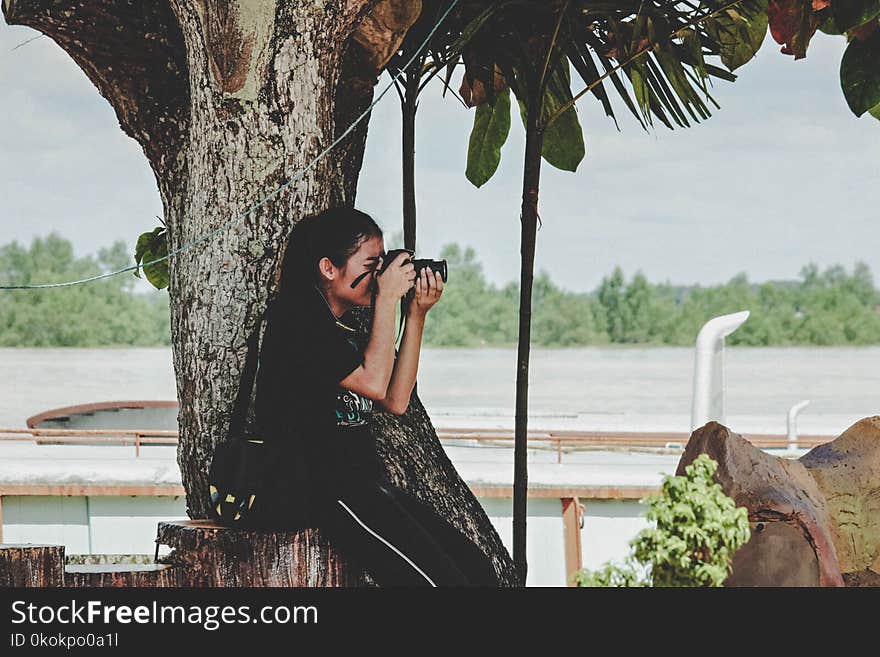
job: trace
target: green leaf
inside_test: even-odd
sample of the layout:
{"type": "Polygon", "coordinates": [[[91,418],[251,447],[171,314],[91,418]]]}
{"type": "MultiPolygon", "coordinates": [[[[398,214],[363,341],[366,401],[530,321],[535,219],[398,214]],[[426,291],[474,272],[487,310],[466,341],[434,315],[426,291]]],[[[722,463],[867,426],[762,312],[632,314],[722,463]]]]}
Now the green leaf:
{"type": "Polygon", "coordinates": [[[469,141],[466,172],[467,179],[478,188],[493,176],[500,162],[501,156],[500,151],[507,139],[510,128],[510,90],[506,86],[504,91],[497,94],[494,104],[484,103],[476,108],[473,126],[469,141]]]}
{"type": "MultiPolygon", "coordinates": [[[[591,55],[581,46],[577,40],[572,40],[566,46],[569,59],[576,69],[587,86],[594,84],[600,77],[597,67],[591,55]]],[[[615,126],[619,129],[619,125],[613,111],[610,100],[603,84],[600,82],[591,89],[591,93],[602,103],[605,114],[614,120],[615,126]]]]}
{"type": "MultiPolygon", "coordinates": [[[[573,104],[559,116],[545,129],[543,137],[542,157],[550,164],[558,169],[575,172],[585,155],[583,132],[576,114],[576,108],[573,104]]],[[[556,113],[562,105],[572,99],[568,59],[563,57],[554,68],[545,93],[543,117],[545,121],[556,113]]],[[[527,110],[523,101],[519,100],[520,114],[524,126],[527,125],[527,110]]]]}
{"type": "Polygon", "coordinates": [[[685,48],[690,57],[690,63],[698,76],[698,85],[705,95],[708,95],[708,89],[706,83],[709,76],[706,68],[702,50],[702,42],[699,33],[693,29],[685,31],[682,35],[682,41],[685,48]]]}
{"type": "MultiPolygon", "coordinates": [[[[643,55],[638,59],[634,60],[627,72],[630,78],[636,97],[649,124],[653,125],[651,115],[655,116],[670,129],[675,129],[663,110],[663,102],[652,85],[652,82],[656,83],[656,79],[650,75],[650,71],[647,63],[647,55],[643,55]]],[[[673,119],[678,121],[677,117],[673,115],[673,119]]]]}
{"type": "MultiPolygon", "coordinates": [[[[167,232],[165,227],[157,227],[153,231],[141,234],[136,242],[135,259],[136,264],[149,263],[153,260],[167,256],[167,232]]],[[[170,281],[168,259],[156,263],[143,265],[142,268],[149,282],[158,289],[162,289],[168,286],[170,281]]],[[[140,276],[136,268],[133,273],[140,278],[140,276]]]]}
{"type": "MultiPolygon", "coordinates": [[[[579,122],[575,104],[569,107],[544,131],[542,155],[547,162],[559,169],[574,172],[586,154],[582,128],[579,122]]],[[[562,57],[554,67],[544,100],[544,117],[551,117],[566,103],[572,99],[569,63],[567,57],[562,57]]]]}
{"type": "Polygon", "coordinates": [[[635,98],[643,116],[647,123],[651,124],[650,111],[650,90],[646,80],[639,67],[632,65],[627,72],[632,85],[635,98]]]}
{"type": "Polygon", "coordinates": [[[754,7],[750,6],[747,10],[745,6],[728,8],[713,19],[706,21],[707,32],[719,44],[719,53],[723,64],[732,71],[750,61],[756,54],[763,43],[768,29],[767,0],[758,0],[754,7]]]}
{"type": "Polygon", "coordinates": [[[609,59],[597,53],[597,56],[602,64],[605,71],[608,75],[613,85],[631,113],[636,118],[643,129],[647,129],[642,116],[633,101],[614,67],[609,59]]]}
{"type": "Polygon", "coordinates": [[[880,104],[880,30],[876,30],[867,40],[853,39],[849,44],[842,58],[840,73],[841,84],[845,98],[850,108],[856,116],[860,116],[880,104]]]}
{"type": "Polygon", "coordinates": [[[878,105],[871,109],[868,113],[879,120],[880,120],[880,105],[878,105]]]}
{"type": "MultiPolygon", "coordinates": [[[[672,91],[664,78],[662,73],[650,57],[647,57],[644,71],[646,79],[658,102],[668,110],[673,118],[680,127],[688,127],[690,126],[684,113],[676,98],[676,94],[672,91]]],[[[686,96],[687,92],[681,88],[678,92],[678,96],[686,96]]]]}
{"type": "Polygon", "coordinates": [[[705,66],[706,70],[710,75],[729,82],[735,82],[738,76],[722,68],[707,63],[705,66]]]}
{"type": "Polygon", "coordinates": [[[833,0],[831,3],[831,11],[837,28],[846,31],[850,29],[864,24],[880,15],[880,0],[833,0]]]}
{"type": "MultiPolygon", "coordinates": [[[[657,47],[653,53],[678,97],[695,122],[700,118],[705,119],[709,118],[710,113],[697,92],[691,84],[688,78],[687,72],[675,52],[671,52],[657,47]],[[695,116],[692,106],[700,116],[695,116]]],[[[655,72],[658,78],[659,73],[655,72]]]]}

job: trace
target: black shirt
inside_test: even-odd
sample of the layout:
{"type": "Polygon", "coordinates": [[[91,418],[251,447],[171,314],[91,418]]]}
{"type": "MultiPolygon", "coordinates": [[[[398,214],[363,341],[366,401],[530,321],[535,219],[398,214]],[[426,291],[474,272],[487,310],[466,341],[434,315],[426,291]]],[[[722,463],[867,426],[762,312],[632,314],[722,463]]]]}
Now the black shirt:
{"type": "Polygon", "coordinates": [[[256,412],[260,429],[268,440],[284,440],[291,449],[290,458],[306,459],[311,483],[317,487],[332,488],[355,477],[379,478],[384,472],[368,424],[372,416],[373,400],[337,385],[364,361],[353,330],[342,327],[317,288],[311,288],[293,312],[285,312],[275,303],[267,312],[267,320],[257,380],[256,412]]]}

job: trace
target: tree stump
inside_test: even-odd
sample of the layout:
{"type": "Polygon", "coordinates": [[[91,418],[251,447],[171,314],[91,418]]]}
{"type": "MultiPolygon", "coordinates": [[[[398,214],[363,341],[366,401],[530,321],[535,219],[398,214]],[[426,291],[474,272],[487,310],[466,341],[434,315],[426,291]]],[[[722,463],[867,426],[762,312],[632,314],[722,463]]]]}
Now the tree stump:
{"type": "Polygon", "coordinates": [[[72,588],[95,587],[171,587],[184,586],[179,581],[180,577],[179,570],[168,564],[114,564],[91,564],[71,565],[65,566],[64,586],[72,588]]]}
{"type": "Polygon", "coordinates": [[[162,558],[162,562],[172,565],[178,574],[178,587],[253,587],[268,586],[291,587],[363,587],[371,582],[362,569],[354,568],[334,550],[318,529],[313,528],[290,532],[267,532],[233,529],[215,524],[208,520],[188,520],[169,522],[160,522],[158,528],[158,543],[172,547],[172,552],[162,558]]]}
{"type": "Polygon", "coordinates": [[[64,570],[65,548],[61,545],[21,544],[0,544],[0,587],[62,587],[64,583],[64,570]]]}

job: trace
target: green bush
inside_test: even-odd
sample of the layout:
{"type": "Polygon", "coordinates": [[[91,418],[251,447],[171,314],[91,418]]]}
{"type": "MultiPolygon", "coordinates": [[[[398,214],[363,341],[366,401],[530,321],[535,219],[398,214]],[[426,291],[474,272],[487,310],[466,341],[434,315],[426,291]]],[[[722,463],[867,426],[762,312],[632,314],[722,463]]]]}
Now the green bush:
{"type": "Polygon", "coordinates": [[[646,517],[653,524],[639,533],[630,543],[632,551],[621,565],[606,563],[597,571],[583,569],[573,576],[575,585],[587,587],[615,586],[720,587],[730,573],[734,553],[749,540],[750,534],[746,507],[736,507],[734,502],[712,478],[718,464],[707,455],[701,454],[687,467],[685,476],[665,476],[660,494],[642,500],[650,506],[646,517]]]}

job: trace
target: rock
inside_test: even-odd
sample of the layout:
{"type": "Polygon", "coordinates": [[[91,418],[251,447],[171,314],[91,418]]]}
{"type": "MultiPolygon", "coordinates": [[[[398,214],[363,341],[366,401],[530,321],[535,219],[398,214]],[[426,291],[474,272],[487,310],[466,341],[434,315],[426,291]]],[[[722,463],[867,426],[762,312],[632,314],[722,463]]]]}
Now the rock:
{"type": "Polygon", "coordinates": [[[877,586],[880,582],[880,415],[860,420],[833,441],[817,446],[799,459],[817,483],[826,501],[826,507],[832,519],[831,534],[844,578],[850,586],[877,586]]]}
{"type": "Polygon", "coordinates": [[[676,470],[676,475],[684,475],[686,466],[703,452],[719,463],[714,478],[737,505],[748,509],[752,535],[749,542],[738,551],[733,560],[733,571],[724,584],[731,586],[843,586],[844,582],[835,549],[831,519],[821,490],[805,466],[797,461],[773,456],[757,448],[737,434],[717,422],[709,422],[692,434],[676,470]]]}

